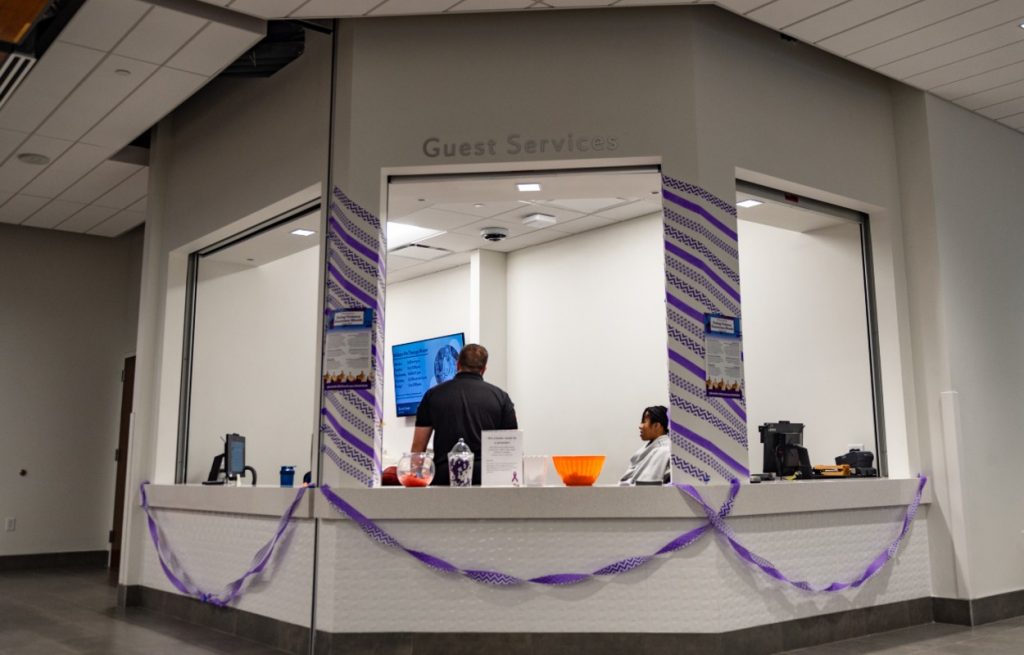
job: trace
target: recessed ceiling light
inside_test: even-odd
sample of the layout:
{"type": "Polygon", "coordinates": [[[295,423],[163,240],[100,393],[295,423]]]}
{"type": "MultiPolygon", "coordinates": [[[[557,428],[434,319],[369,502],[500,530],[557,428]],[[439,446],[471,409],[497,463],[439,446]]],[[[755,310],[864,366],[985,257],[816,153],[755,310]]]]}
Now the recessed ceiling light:
{"type": "Polygon", "coordinates": [[[119,68],[114,70],[114,73],[119,76],[128,76],[132,74],[132,71],[128,69],[123,68],[119,68]]]}
{"type": "Polygon", "coordinates": [[[519,183],[516,185],[519,192],[537,192],[541,190],[541,185],[538,183],[519,183]]]}
{"type": "Polygon", "coordinates": [[[290,232],[290,234],[298,236],[304,236],[302,237],[314,235],[316,231],[304,229],[296,229],[290,232]]]}
{"type": "Polygon", "coordinates": [[[27,153],[21,153],[16,156],[18,160],[24,163],[34,165],[46,165],[51,161],[49,157],[43,154],[26,152],[27,153]]]}
{"type": "Polygon", "coordinates": [[[737,205],[739,207],[746,208],[750,208],[758,206],[763,204],[762,202],[757,200],[752,199],[749,199],[738,202],[737,205]]]}
{"type": "Polygon", "coordinates": [[[557,220],[555,216],[542,213],[535,213],[527,216],[522,219],[522,223],[527,226],[536,227],[543,227],[555,224],[557,220]]]}
{"type": "Polygon", "coordinates": [[[388,221],[386,225],[388,250],[392,251],[412,243],[422,241],[427,239],[444,233],[444,231],[388,221]]]}
{"type": "Polygon", "coordinates": [[[1024,29],[1024,22],[1021,22],[1018,26],[1022,29],[1024,29]]]}
{"type": "Polygon", "coordinates": [[[473,206],[476,208],[483,208],[485,205],[482,203],[475,203],[473,206]]]}

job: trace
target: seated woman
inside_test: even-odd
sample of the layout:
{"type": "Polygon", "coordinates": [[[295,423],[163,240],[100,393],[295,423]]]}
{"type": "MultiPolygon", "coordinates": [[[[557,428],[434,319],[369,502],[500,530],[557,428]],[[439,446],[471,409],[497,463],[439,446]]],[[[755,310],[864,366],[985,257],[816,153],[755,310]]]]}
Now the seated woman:
{"type": "Polygon", "coordinates": [[[663,406],[651,406],[643,410],[641,423],[639,427],[640,437],[645,443],[631,457],[629,467],[621,478],[619,485],[654,484],[661,484],[670,482],[670,465],[671,443],[668,431],[668,409],[663,406]]]}

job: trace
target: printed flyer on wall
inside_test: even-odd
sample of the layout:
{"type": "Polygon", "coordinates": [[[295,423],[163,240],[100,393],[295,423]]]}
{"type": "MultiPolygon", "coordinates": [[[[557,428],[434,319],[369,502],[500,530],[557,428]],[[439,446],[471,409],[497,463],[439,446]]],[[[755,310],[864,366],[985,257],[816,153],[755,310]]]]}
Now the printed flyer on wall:
{"type": "Polygon", "coordinates": [[[706,379],[706,396],[743,399],[742,335],[739,318],[715,314],[704,314],[704,328],[706,359],[705,363],[706,379]]]}
{"type": "Polygon", "coordinates": [[[366,308],[349,308],[332,311],[327,318],[323,359],[323,384],[325,390],[350,389],[370,389],[373,382],[372,347],[372,332],[373,310],[366,308]]]}

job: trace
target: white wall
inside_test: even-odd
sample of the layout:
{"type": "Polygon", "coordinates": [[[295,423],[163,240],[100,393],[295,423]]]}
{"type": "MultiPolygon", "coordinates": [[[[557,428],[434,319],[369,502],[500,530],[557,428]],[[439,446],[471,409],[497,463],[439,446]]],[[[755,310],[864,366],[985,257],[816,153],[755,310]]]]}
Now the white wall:
{"type": "Polygon", "coordinates": [[[762,471],[763,447],[759,440],[758,425],[783,420],[805,423],[804,442],[813,464],[834,464],[834,457],[847,451],[847,444],[862,443],[865,449],[875,452],[867,323],[859,227],[852,223],[801,233],[743,220],[739,221],[740,267],[743,283],[743,318],[747,424],[751,471],[762,471]]]}
{"type": "Polygon", "coordinates": [[[382,466],[394,465],[411,444],[415,417],[397,417],[395,411],[393,372],[391,360],[391,347],[396,344],[460,332],[465,332],[468,344],[470,337],[470,267],[465,265],[387,286],[386,311],[384,369],[385,380],[382,466]]]}
{"type": "Polygon", "coordinates": [[[597,484],[615,484],[627,466],[630,455],[641,445],[638,429],[643,408],[653,405],[669,405],[663,277],[664,273],[661,213],[510,253],[508,260],[508,340],[509,392],[515,403],[526,455],[579,454],[606,454],[606,463],[597,484]]]}
{"type": "Polygon", "coordinates": [[[188,483],[205,481],[213,455],[223,453],[223,438],[226,433],[236,432],[246,437],[246,463],[256,469],[260,485],[277,485],[280,465],[295,465],[297,477],[310,469],[311,448],[317,423],[313,408],[317,391],[316,349],[319,308],[318,280],[319,248],[313,247],[254,268],[205,259],[200,261],[196,300],[189,434],[188,483]]]}
{"type": "Polygon", "coordinates": [[[926,102],[942,299],[941,319],[945,323],[951,388],[959,396],[959,424],[952,427],[962,480],[961,489],[965,510],[971,598],[1024,588],[1024,489],[1019,482],[1020,466],[1024,459],[1024,329],[1024,228],[1021,223],[1019,188],[1024,175],[1024,136],[944,101],[929,97],[926,102]]]}
{"type": "Polygon", "coordinates": [[[125,357],[134,355],[142,240],[141,230],[115,239],[0,224],[0,463],[0,519],[16,518],[16,531],[5,532],[0,522],[0,555],[96,550],[107,550],[112,518],[115,481],[114,451],[117,446],[121,395],[120,373],[125,357]]]}

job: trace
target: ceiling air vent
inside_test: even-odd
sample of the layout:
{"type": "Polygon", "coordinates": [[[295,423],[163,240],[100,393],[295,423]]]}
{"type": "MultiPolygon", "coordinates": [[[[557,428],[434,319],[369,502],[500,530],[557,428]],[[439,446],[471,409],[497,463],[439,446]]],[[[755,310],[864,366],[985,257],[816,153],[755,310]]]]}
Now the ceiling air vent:
{"type": "Polygon", "coordinates": [[[37,61],[34,57],[20,53],[9,53],[0,66],[0,108],[2,108],[37,61]]]}

